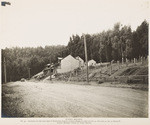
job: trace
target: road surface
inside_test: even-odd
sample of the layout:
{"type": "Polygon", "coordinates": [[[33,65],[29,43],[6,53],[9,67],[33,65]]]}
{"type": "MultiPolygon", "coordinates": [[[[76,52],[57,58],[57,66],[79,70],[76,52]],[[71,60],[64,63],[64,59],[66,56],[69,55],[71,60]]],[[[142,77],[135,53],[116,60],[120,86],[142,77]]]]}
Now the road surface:
{"type": "Polygon", "coordinates": [[[2,113],[3,117],[115,117],[119,118],[123,117],[127,118],[138,117],[148,117],[148,91],[137,90],[126,88],[122,88],[104,87],[100,86],[80,85],[69,84],[59,83],[46,83],[24,82],[15,82],[13,83],[8,83],[3,85],[2,90],[3,91],[2,96],[2,113]]]}

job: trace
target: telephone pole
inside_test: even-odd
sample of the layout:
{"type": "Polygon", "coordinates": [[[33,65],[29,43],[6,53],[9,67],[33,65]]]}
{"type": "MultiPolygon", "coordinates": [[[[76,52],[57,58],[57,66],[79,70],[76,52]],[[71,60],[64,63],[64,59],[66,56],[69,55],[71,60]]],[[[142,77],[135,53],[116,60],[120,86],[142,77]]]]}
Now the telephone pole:
{"type": "Polygon", "coordinates": [[[29,79],[30,81],[30,69],[32,68],[28,68],[29,79]]]}
{"type": "Polygon", "coordinates": [[[4,79],[6,84],[7,82],[7,76],[6,69],[6,65],[5,56],[4,58],[4,79]]]}
{"type": "MultiPolygon", "coordinates": [[[[4,56],[4,82],[7,83],[7,76],[6,65],[6,61],[4,56]]],[[[5,7],[7,5],[11,5],[11,3],[10,2],[2,1],[1,2],[1,6],[5,7]]]]}
{"type": "Polygon", "coordinates": [[[87,84],[89,82],[88,69],[88,61],[87,50],[86,39],[85,34],[83,34],[84,38],[84,44],[85,54],[86,66],[87,71],[86,69],[87,79],[87,84]]]}

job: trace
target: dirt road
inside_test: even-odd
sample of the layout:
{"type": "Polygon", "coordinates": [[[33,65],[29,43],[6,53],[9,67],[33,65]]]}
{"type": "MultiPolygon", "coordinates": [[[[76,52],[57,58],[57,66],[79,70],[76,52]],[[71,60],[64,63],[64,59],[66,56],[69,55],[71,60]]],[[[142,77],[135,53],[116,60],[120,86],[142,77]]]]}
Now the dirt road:
{"type": "Polygon", "coordinates": [[[3,85],[2,104],[2,110],[3,116],[16,117],[120,117],[148,117],[148,91],[144,91],[125,88],[101,87],[102,86],[79,85],[68,84],[56,83],[45,83],[23,82],[13,82],[15,83],[10,83],[3,85]]]}

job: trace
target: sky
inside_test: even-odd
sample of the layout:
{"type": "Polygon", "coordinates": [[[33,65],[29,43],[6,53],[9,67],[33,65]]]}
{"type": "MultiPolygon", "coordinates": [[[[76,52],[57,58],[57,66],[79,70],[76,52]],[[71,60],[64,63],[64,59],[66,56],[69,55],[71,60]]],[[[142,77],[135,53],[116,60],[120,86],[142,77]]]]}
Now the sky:
{"type": "Polygon", "coordinates": [[[149,23],[149,0],[5,0],[11,3],[11,6],[0,6],[0,44],[1,48],[9,47],[34,47],[41,46],[43,47],[47,45],[67,45],[69,41],[69,37],[76,34],[81,35],[83,33],[87,33],[91,34],[98,33],[102,32],[103,30],[107,31],[108,29],[112,29],[115,23],[119,22],[124,25],[131,25],[132,30],[136,30],[137,26],[138,26],[146,19],[149,23]]]}

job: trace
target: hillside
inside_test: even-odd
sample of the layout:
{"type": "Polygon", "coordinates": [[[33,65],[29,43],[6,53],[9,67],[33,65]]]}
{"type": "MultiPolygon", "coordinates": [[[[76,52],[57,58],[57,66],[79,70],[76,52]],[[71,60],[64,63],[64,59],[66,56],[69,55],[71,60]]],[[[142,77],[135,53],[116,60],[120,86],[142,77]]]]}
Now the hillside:
{"type": "MultiPolygon", "coordinates": [[[[88,60],[94,59],[97,63],[104,62],[109,62],[113,60],[117,62],[122,60],[122,58],[127,58],[130,60],[137,59],[141,59],[141,56],[143,59],[147,58],[148,54],[148,29],[149,23],[145,20],[139,25],[135,31],[132,31],[130,26],[124,26],[119,23],[116,23],[112,29],[105,31],[93,34],[85,34],[86,43],[88,60]]],[[[8,48],[2,49],[2,82],[3,84],[5,80],[4,69],[4,64],[6,64],[7,70],[7,82],[16,81],[20,80],[21,78],[25,78],[25,79],[29,78],[29,69],[30,71],[30,76],[32,76],[36,74],[42,70],[46,64],[52,63],[54,64],[58,63],[58,59],[59,57],[63,58],[69,55],[76,57],[78,56],[85,60],[84,45],[84,37],[85,36],[76,34],[77,35],[72,35],[69,40],[67,46],[60,45],[56,46],[48,46],[42,47],[40,46],[35,48],[31,47],[27,47],[23,48],[18,47],[8,48]]]]}
{"type": "MultiPolygon", "coordinates": [[[[91,69],[89,69],[89,80],[92,81],[98,81],[105,82],[109,81],[111,82],[118,81],[127,83],[130,82],[146,82],[148,81],[143,81],[143,79],[148,77],[148,66],[131,66],[125,67],[123,66],[119,68],[118,67],[115,63],[112,67],[112,71],[111,68],[110,70],[111,66],[105,67],[94,67],[91,69]]],[[[82,70],[84,71],[79,71],[76,73],[70,73],[60,74],[55,78],[58,80],[62,80],[79,81],[85,81],[86,79],[86,70],[82,70]]]]}
{"type": "MultiPolygon", "coordinates": [[[[99,84],[108,82],[113,83],[115,82],[119,83],[136,84],[148,84],[148,66],[146,62],[143,64],[141,64],[140,62],[135,64],[131,63],[127,65],[125,63],[124,65],[120,64],[114,63],[111,65],[109,64],[105,65],[93,66],[89,67],[89,81],[91,82],[95,82],[99,84]]],[[[80,69],[76,70],[75,71],[66,73],[58,74],[55,75],[55,78],[51,79],[54,81],[59,81],[76,82],[86,82],[86,69],[78,70],[80,69]]],[[[49,81],[49,77],[48,75],[43,76],[42,72],[41,72],[39,76],[38,75],[38,74],[33,77],[33,78],[37,79],[41,77],[40,75],[42,75],[43,77],[39,80],[42,81],[41,80],[45,82],[45,81],[49,81]]]]}

